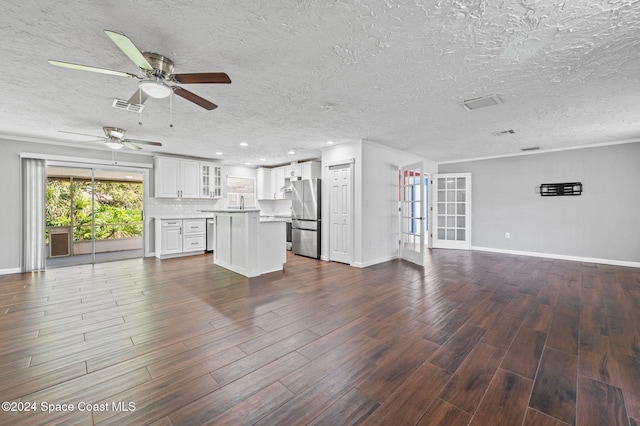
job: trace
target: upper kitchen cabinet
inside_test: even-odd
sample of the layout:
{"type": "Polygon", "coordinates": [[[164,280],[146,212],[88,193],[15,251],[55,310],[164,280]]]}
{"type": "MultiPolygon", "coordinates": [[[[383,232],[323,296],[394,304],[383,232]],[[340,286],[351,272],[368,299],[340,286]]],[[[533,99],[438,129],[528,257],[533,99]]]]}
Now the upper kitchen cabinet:
{"type": "Polygon", "coordinates": [[[284,194],[281,190],[285,184],[285,168],[283,167],[272,168],[271,175],[271,190],[273,194],[272,199],[284,199],[284,194]]]}
{"type": "Polygon", "coordinates": [[[262,167],[257,169],[257,196],[258,200],[270,199],[274,199],[274,192],[272,189],[272,169],[262,167]]]}
{"type": "Polygon", "coordinates": [[[200,162],[200,198],[221,198],[221,168],[212,163],[200,162]]]}
{"type": "Polygon", "coordinates": [[[301,163],[301,179],[305,180],[308,179],[312,179],[321,178],[321,163],[316,161],[311,161],[309,162],[301,163]]]}
{"type": "Polygon", "coordinates": [[[211,164],[196,161],[165,157],[154,157],[155,185],[155,198],[210,198],[219,197],[221,193],[220,170],[211,164]],[[202,183],[206,181],[209,187],[202,188],[202,183]],[[209,167],[202,167],[203,164],[208,164],[209,167]],[[207,173],[206,180],[202,173],[207,173]]]}
{"type": "Polygon", "coordinates": [[[284,199],[286,194],[281,189],[287,185],[287,180],[300,179],[312,179],[321,177],[321,163],[316,161],[310,161],[308,162],[291,164],[286,166],[282,166],[274,168],[258,168],[257,173],[258,198],[263,200],[284,199]]]}

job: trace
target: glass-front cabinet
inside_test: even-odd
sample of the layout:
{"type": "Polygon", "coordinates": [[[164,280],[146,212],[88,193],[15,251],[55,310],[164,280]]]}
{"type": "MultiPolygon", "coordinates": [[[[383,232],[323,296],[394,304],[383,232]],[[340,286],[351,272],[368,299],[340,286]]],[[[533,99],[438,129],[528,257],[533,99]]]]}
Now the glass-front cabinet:
{"type": "Polygon", "coordinates": [[[201,190],[200,194],[200,198],[221,198],[221,168],[211,163],[202,162],[200,168],[200,186],[201,190]]]}

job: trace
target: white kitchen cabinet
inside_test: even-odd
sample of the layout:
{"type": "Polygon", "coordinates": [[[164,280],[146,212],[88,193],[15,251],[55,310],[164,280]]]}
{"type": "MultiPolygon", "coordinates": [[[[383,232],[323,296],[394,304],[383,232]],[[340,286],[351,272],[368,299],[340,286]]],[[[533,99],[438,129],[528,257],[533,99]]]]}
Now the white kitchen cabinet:
{"type": "Polygon", "coordinates": [[[159,258],[163,258],[180,256],[188,254],[203,253],[206,249],[206,219],[202,218],[195,218],[193,219],[156,219],[155,255],[159,258]]]}
{"type": "Polygon", "coordinates": [[[305,180],[306,179],[312,179],[321,178],[321,163],[316,161],[307,162],[301,163],[301,179],[305,180]]]}
{"type": "Polygon", "coordinates": [[[287,178],[298,177],[302,177],[302,168],[301,164],[297,163],[296,164],[292,164],[287,166],[284,166],[284,177],[287,178]]]}
{"type": "Polygon", "coordinates": [[[221,198],[221,168],[212,163],[202,162],[200,164],[200,194],[199,198],[221,198]]]}
{"type": "Polygon", "coordinates": [[[155,182],[155,198],[200,198],[200,163],[195,161],[164,157],[156,157],[154,166],[155,182]]]}
{"type": "Polygon", "coordinates": [[[266,168],[257,168],[257,196],[258,200],[268,200],[274,198],[274,194],[272,190],[272,169],[266,168]]]}
{"type": "Polygon", "coordinates": [[[206,219],[185,219],[182,221],[183,225],[183,252],[202,251],[206,250],[206,219]]]}
{"type": "Polygon", "coordinates": [[[273,193],[273,199],[284,199],[284,193],[280,190],[285,184],[285,167],[276,167],[278,168],[273,168],[271,172],[272,176],[272,186],[271,190],[273,193]]]}
{"type": "Polygon", "coordinates": [[[183,252],[182,220],[161,220],[159,227],[155,227],[157,232],[159,228],[160,233],[156,232],[156,256],[170,255],[179,254],[183,252]]]}

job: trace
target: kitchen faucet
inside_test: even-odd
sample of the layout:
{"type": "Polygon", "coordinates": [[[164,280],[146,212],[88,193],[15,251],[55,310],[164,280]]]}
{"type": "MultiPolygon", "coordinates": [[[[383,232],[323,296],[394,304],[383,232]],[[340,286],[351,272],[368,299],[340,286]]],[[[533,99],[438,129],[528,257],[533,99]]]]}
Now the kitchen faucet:
{"type": "Polygon", "coordinates": [[[243,210],[245,209],[244,204],[244,197],[242,194],[240,197],[240,209],[243,210]]]}

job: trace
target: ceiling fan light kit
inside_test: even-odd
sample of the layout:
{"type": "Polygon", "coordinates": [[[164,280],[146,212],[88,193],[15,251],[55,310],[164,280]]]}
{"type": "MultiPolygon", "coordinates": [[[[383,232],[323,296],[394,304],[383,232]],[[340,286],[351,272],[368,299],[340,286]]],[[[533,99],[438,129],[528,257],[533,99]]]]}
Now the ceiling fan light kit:
{"type": "Polygon", "coordinates": [[[106,145],[106,146],[114,150],[118,150],[122,148],[123,148],[124,144],[120,141],[110,140],[108,140],[103,143],[106,145]]]}
{"type": "Polygon", "coordinates": [[[172,92],[171,87],[164,83],[160,78],[154,77],[155,78],[146,79],[139,82],[139,88],[143,91],[149,96],[155,98],[165,98],[169,96],[172,92]]]}

